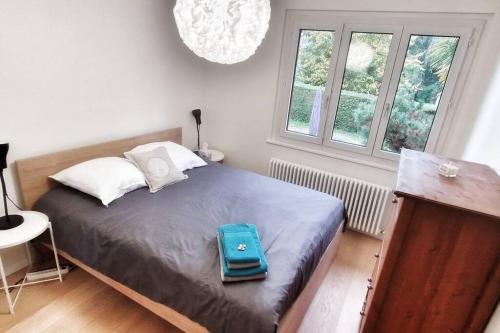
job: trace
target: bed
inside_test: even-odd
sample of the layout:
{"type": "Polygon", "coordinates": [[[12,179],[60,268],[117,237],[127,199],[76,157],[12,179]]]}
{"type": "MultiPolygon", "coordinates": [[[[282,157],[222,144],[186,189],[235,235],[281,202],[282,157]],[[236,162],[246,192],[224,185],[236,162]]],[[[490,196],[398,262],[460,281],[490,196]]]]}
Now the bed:
{"type": "Polygon", "coordinates": [[[58,185],[48,180],[48,175],[84,160],[102,156],[116,156],[138,144],[168,140],[180,143],[182,135],[181,128],[169,130],[24,160],[17,162],[18,174],[25,208],[45,212],[52,222],[58,248],[61,255],[183,330],[190,332],[294,332],[299,326],[302,318],[335,254],[336,246],[345,216],[343,202],[330,196],[249,172],[212,163],[207,166],[188,171],[189,178],[152,195],[144,188],[129,193],[105,208],[93,198],[70,188],[58,185]],[[269,274],[266,280],[230,284],[221,282],[216,236],[217,225],[240,222],[256,223],[269,263],[269,274]]]}

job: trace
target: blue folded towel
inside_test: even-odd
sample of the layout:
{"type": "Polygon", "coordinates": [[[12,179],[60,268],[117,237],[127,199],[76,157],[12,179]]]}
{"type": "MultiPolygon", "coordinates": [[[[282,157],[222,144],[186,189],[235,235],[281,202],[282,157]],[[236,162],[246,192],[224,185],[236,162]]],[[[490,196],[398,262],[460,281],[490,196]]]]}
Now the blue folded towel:
{"type": "MultiPolygon", "coordinates": [[[[219,229],[218,242],[221,260],[221,274],[224,281],[225,277],[229,279],[233,277],[246,279],[247,278],[263,278],[267,275],[268,263],[261,246],[256,226],[252,224],[229,224],[220,226],[219,229]],[[251,268],[235,269],[228,268],[228,255],[225,251],[225,247],[230,247],[231,250],[232,248],[231,244],[239,239],[250,243],[244,233],[249,233],[253,239],[254,243],[251,247],[255,246],[258,256],[258,260],[260,260],[260,265],[251,268]],[[226,238],[229,238],[229,243],[225,244],[226,238]]],[[[239,257],[235,260],[245,260],[247,255],[241,255],[233,254],[239,257]]],[[[249,245],[245,243],[247,245],[246,249],[249,249],[249,245]]],[[[253,257],[252,253],[247,257],[253,257]]],[[[246,251],[238,251],[240,252],[247,252],[246,251]]],[[[236,245],[238,247],[240,243],[236,245]]]]}
{"type": "Polygon", "coordinates": [[[259,251],[253,236],[248,230],[243,232],[227,232],[223,233],[222,239],[222,243],[224,252],[224,258],[229,264],[234,263],[253,263],[258,264],[260,261],[260,256],[259,251]]]}
{"type": "Polygon", "coordinates": [[[218,245],[220,253],[221,275],[222,280],[226,282],[259,279],[265,278],[267,275],[268,264],[264,255],[261,259],[261,264],[257,267],[248,268],[240,269],[230,269],[224,259],[223,254],[223,250],[220,237],[218,235],[218,245]]]}
{"type": "MultiPolygon", "coordinates": [[[[253,244],[247,244],[246,251],[224,252],[224,259],[229,262],[240,263],[254,262],[260,259],[262,251],[260,244],[259,234],[255,225],[255,224],[242,223],[240,224],[226,224],[219,226],[219,233],[222,244],[226,246],[224,249],[233,245],[233,242],[237,242],[237,238],[247,232],[254,240],[253,244]],[[227,242],[225,241],[228,236],[227,242]],[[253,251],[254,247],[256,251],[253,251]]],[[[236,244],[236,248],[240,245],[239,244],[236,244]]]]}

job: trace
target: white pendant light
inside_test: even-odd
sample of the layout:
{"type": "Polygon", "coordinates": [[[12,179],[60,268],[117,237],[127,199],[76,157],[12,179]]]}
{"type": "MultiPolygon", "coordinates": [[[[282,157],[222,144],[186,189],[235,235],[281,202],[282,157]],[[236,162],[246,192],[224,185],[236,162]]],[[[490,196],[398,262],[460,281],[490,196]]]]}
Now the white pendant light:
{"type": "Polygon", "coordinates": [[[271,9],[269,0],[177,0],[174,9],[175,20],[182,40],[195,54],[212,62],[227,64],[231,64],[244,61],[254,54],[257,48],[261,43],[268,29],[271,9]]]}

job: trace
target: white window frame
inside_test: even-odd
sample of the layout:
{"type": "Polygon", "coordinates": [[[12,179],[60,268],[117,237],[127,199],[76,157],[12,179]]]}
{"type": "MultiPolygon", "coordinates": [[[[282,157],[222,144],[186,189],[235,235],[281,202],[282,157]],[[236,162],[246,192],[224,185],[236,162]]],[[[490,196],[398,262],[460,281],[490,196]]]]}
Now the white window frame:
{"type": "Polygon", "coordinates": [[[283,74],[285,77],[279,100],[281,102],[280,109],[286,109],[287,111],[281,115],[281,120],[285,125],[280,128],[280,135],[284,137],[312,143],[321,144],[324,132],[326,117],[324,110],[328,103],[327,94],[323,94],[322,109],[318,130],[318,134],[316,137],[287,130],[288,118],[288,110],[291,98],[297,57],[299,49],[298,44],[301,30],[322,30],[335,32],[333,50],[330,63],[330,70],[325,87],[325,92],[331,91],[331,88],[337,60],[343,25],[334,22],[328,17],[313,17],[309,15],[303,16],[292,16],[288,22],[289,27],[285,36],[287,49],[284,53],[283,61],[287,70],[283,74]]]}
{"type": "Polygon", "coordinates": [[[421,34],[458,36],[460,38],[440,101],[438,110],[424,151],[433,153],[443,139],[442,132],[451,122],[450,109],[454,102],[454,94],[458,86],[462,87],[471,62],[471,42],[477,39],[486,21],[485,15],[475,14],[387,13],[365,12],[346,12],[287,10],[284,31],[275,110],[272,131],[272,138],[267,142],[288,147],[352,161],[358,161],[363,164],[387,166],[392,169],[399,158],[399,154],[382,151],[381,147],[389,115],[385,112],[386,102],[391,101],[388,111],[390,112],[404,61],[410,35],[421,34]],[[352,31],[359,32],[391,32],[393,36],[377,103],[367,146],[363,147],[331,140],[335,116],[349,47],[350,35],[352,31]],[[289,106],[294,76],[300,31],[304,29],[335,31],[335,40],[328,77],[323,98],[323,105],[317,137],[307,135],[287,130],[289,106]],[[395,42],[399,42],[398,47],[392,47],[395,42]]]}
{"type": "Polygon", "coordinates": [[[359,24],[353,24],[347,23],[344,29],[339,59],[339,68],[342,68],[342,74],[336,76],[330,101],[325,131],[327,135],[323,139],[324,144],[331,147],[368,155],[371,155],[377,131],[375,130],[378,126],[384,106],[384,102],[386,97],[393,69],[394,62],[398,49],[403,28],[397,25],[359,24]],[[335,141],[331,139],[333,134],[334,122],[337,114],[338,104],[340,100],[341,89],[345,73],[345,66],[347,62],[348,52],[351,40],[351,34],[354,32],[379,33],[390,33],[393,35],[386,61],[383,78],[374,112],[371,128],[366,146],[360,146],[352,144],[335,141]]]}
{"type": "MultiPolygon", "coordinates": [[[[394,70],[395,73],[401,73],[406,55],[410,39],[412,35],[434,35],[460,37],[439,102],[438,107],[427,141],[424,151],[432,153],[437,143],[442,125],[449,108],[455,85],[457,81],[460,70],[465,59],[468,44],[473,32],[472,28],[449,27],[437,26],[430,27],[412,26],[406,26],[403,34],[398,52],[404,54],[397,59],[394,70]]],[[[386,98],[387,109],[382,118],[386,121],[381,121],[377,131],[378,135],[373,150],[373,155],[379,157],[395,160],[399,160],[399,154],[382,150],[383,141],[395,98],[400,79],[400,75],[393,75],[390,82],[389,93],[386,98]]]]}

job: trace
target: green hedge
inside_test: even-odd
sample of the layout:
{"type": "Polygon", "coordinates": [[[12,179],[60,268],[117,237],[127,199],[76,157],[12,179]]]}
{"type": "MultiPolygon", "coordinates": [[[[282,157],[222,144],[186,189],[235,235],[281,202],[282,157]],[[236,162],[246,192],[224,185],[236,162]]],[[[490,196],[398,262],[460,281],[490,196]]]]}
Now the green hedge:
{"type": "MultiPolygon", "coordinates": [[[[399,96],[396,101],[397,106],[393,111],[387,130],[387,136],[384,141],[384,149],[397,152],[403,147],[419,150],[423,150],[435,115],[436,105],[416,102],[409,96],[399,96]]],[[[339,101],[335,122],[337,131],[355,133],[361,137],[368,138],[376,101],[376,96],[348,91],[343,91],[339,101]]],[[[295,82],[291,104],[290,119],[296,123],[302,123],[304,127],[308,127],[312,108],[317,90],[323,88],[295,82]]]]}
{"type": "Polygon", "coordinates": [[[305,123],[309,123],[311,112],[312,106],[314,102],[316,91],[322,88],[313,86],[300,83],[295,83],[292,96],[290,114],[290,118],[296,121],[305,123]]]}
{"type": "MultiPolygon", "coordinates": [[[[351,132],[356,132],[361,127],[369,126],[371,119],[371,113],[373,110],[373,105],[377,99],[368,95],[357,94],[352,92],[347,93],[343,93],[339,102],[339,110],[336,117],[336,124],[340,130],[351,132]]],[[[290,118],[298,122],[309,123],[312,108],[317,90],[323,88],[300,83],[295,83],[291,103],[290,118]]]]}
{"type": "Polygon", "coordinates": [[[353,95],[342,94],[339,101],[338,110],[335,121],[336,127],[340,130],[350,132],[369,131],[369,127],[371,123],[375,100],[363,96],[360,97],[353,95]]]}

